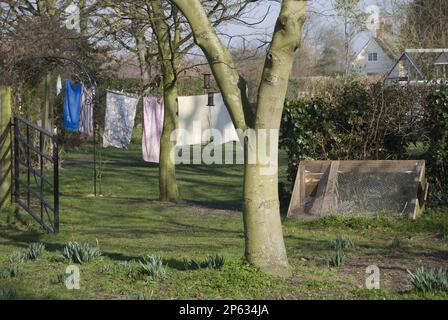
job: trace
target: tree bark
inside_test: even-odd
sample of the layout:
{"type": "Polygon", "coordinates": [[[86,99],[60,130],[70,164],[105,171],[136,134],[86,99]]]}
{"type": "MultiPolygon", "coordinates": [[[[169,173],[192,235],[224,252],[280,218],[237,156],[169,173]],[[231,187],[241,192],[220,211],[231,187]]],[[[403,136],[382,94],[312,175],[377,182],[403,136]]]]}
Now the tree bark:
{"type": "Polygon", "coordinates": [[[218,37],[215,29],[212,25],[200,1],[196,0],[190,1],[178,0],[171,1],[180,9],[187,19],[193,31],[195,43],[202,49],[211,67],[214,77],[223,96],[224,101],[228,109],[235,127],[238,129],[244,130],[248,128],[248,124],[253,120],[253,110],[249,108],[249,104],[246,92],[247,87],[243,78],[239,75],[237,67],[233,59],[231,54],[218,37]]]}
{"type": "Polygon", "coordinates": [[[85,37],[88,36],[88,29],[89,17],[87,13],[86,15],[87,1],[85,0],[80,0],[78,4],[78,7],[80,11],[80,31],[81,35],[85,37]]]}
{"type": "MultiPolygon", "coordinates": [[[[269,51],[267,55],[258,95],[258,101],[256,113],[255,129],[259,134],[260,130],[266,134],[266,139],[265,143],[259,139],[256,150],[259,159],[261,148],[265,148],[273,170],[267,170],[263,165],[246,163],[244,197],[245,209],[244,213],[247,238],[246,243],[246,255],[247,259],[271,274],[288,275],[290,270],[283,238],[278,195],[278,140],[282,114],[290,75],[294,61],[294,54],[300,46],[301,40],[300,36],[306,12],[306,5],[304,1],[283,1],[282,9],[276,24],[273,40],[269,51]]],[[[260,134],[256,135],[260,138],[260,134]]]]}
{"type": "Polygon", "coordinates": [[[164,128],[162,133],[161,142],[159,172],[160,201],[180,202],[181,200],[177,184],[176,175],[176,167],[171,155],[172,150],[176,147],[176,142],[171,140],[171,135],[178,127],[178,107],[177,100],[178,96],[177,85],[177,72],[178,54],[172,49],[177,47],[177,37],[173,37],[170,31],[170,27],[167,23],[160,0],[154,0],[150,2],[154,13],[152,21],[152,26],[158,42],[159,52],[162,62],[162,68],[163,78],[162,76],[165,109],[164,110],[164,128]]]}
{"type": "Polygon", "coordinates": [[[149,85],[151,81],[151,77],[150,66],[148,59],[148,48],[147,50],[144,34],[140,33],[137,33],[135,37],[136,41],[136,45],[137,53],[139,61],[141,74],[141,81],[144,88],[145,88],[149,85]]]}
{"type": "MultiPolygon", "coordinates": [[[[264,174],[262,170],[266,167],[258,161],[253,164],[247,163],[246,159],[244,175],[244,210],[243,214],[245,231],[245,256],[247,260],[269,274],[280,276],[290,276],[290,271],[283,236],[278,195],[278,182],[277,167],[274,174],[264,174]]],[[[274,143],[278,136],[276,136],[272,142],[274,143]]]]}
{"type": "Polygon", "coordinates": [[[10,87],[4,87],[0,86],[0,134],[1,138],[0,145],[0,153],[2,158],[0,162],[0,176],[1,180],[0,187],[0,210],[11,205],[12,179],[12,168],[11,164],[12,156],[11,133],[11,126],[10,128],[12,113],[12,91],[10,87]]]}
{"type": "MultiPolygon", "coordinates": [[[[44,93],[44,101],[41,112],[41,121],[42,127],[51,132],[53,131],[53,125],[52,120],[54,116],[53,108],[52,89],[53,78],[51,72],[47,72],[43,81],[44,93]]],[[[47,150],[48,146],[48,139],[44,136],[44,143],[43,150],[47,150]]]]}
{"type": "Polygon", "coordinates": [[[271,47],[267,56],[258,95],[258,101],[255,111],[247,102],[244,83],[238,73],[234,62],[228,50],[219,39],[205,12],[199,0],[172,0],[185,15],[194,33],[195,41],[200,47],[206,56],[236,127],[240,129],[253,128],[258,133],[265,130],[269,138],[269,133],[274,133],[272,137],[266,141],[268,146],[273,146],[275,150],[270,159],[275,171],[268,173],[264,171],[265,166],[258,157],[256,163],[250,163],[248,151],[257,153],[261,151],[258,146],[252,149],[248,147],[247,142],[245,147],[246,155],[244,181],[244,204],[245,250],[246,259],[268,273],[274,275],[287,276],[291,273],[285,248],[279,208],[278,189],[278,172],[277,168],[278,156],[278,134],[289,78],[293,63],[295,51],[300,47],[301,33],[306,13],[306,0],[283,0],[282,8],[277,22],[271,47]]]}
{"type": "Polygon", "coordinates": [[[171,156],[171,151],[176,147],[176,143],[171,140],[171,133],[178,128],[177,108],[178,110],[177,99],[178,95],[176,83],[167,84],[166,80],[164,80],[164,102],[165,106],[164,113],[164,127],[161,139],[160,159],[159,170],[159,177],[160,201],[178,202],[182,199],[179,194],[176,177],[176,167],[171,156]]]}

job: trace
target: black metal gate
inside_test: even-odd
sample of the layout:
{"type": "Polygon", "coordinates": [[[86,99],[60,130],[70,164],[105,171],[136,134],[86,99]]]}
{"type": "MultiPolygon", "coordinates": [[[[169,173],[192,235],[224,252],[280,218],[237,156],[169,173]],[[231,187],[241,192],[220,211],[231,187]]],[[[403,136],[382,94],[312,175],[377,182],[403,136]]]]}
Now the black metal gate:
{"type": "Polygon", "coordinates": [[[16,204],[32,216],[44,229],[50,233],[59,233],[59,146],[56,136],[49,131],[40,127],[15,114],[14,119],[14,192],[16,204]]]}

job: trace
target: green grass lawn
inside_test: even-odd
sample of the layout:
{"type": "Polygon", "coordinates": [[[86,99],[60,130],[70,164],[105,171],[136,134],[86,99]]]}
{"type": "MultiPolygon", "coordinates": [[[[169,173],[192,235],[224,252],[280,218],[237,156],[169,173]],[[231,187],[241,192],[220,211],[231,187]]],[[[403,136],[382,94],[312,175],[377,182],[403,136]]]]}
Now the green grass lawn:
{"type": "MultiPolygon", "coordinates": [[[[185,203],[177,205],[158,202],[158,167],[141,161],[140,141],[137,137],[129,150],[103,150],[102,197],[93,197],[91,154],[87,145],[81,150],[66,149],[60,178],[61,194],[61,232],[57,235],[46,234],[23,212],[19,213],[24,223],[13,219],[10,209],[2,211],[0,221],[0,271],[7,267],[12,253],[26,248],[32,242],[43,242],[47,248],[40,260],[23,263],[23,274],[15,278],[0,279],[0,288],[15,287],[18,299],[296,299],[395,299],[448,298],[447,294],[420,293],[413,290],[406,270],[415,271],[420,265],[428,268],[446,266],[448,262],[448,210],[435,210],[427,213],[417,221],[394,218],[350,218],[333,217],[316,220],[284,220],[284,234],[293,276],[288,279],[271,278],[243,262],[244,244],[241,207],[242,191],[242,166],[179,166],[178,171],[179,186],[185,203]],[[60,259],[62,249],[68,241],[85,241],[94,245],[98,242],[103,254],[102,259],[81,266],[81,290],[69,291],[59,280],[69,263],[60,259]],[[163,279],[135,278],[126,273],[126,261],[137,260],[144,255],[159,255],[168,266],[167,277],[163,279]],[[340,235],[349,236],[355,243],[355,247],[347,251],[345,264],[337,268],[328,267],[328,259],[336,254],[329,242],[340,235]],[[222,269],[183,270],[183,259],[203,260],[207,255],[221,255],[226,259],[222,269]],[[365,290],[366,267],[370,265],[377,265],[381,271],[381,290],[365,290]]],[[[282,155],[280,177],[286,183],[286,159],[282,155]]]]}

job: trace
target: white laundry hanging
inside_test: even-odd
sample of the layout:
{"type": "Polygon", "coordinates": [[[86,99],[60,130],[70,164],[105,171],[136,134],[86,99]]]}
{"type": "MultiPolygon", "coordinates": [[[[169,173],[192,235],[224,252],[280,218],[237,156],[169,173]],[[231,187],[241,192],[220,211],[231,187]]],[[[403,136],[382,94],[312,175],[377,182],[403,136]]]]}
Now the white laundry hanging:
{"type": "Polygon", "coordinates": [[[218,93],[214,95],[215,106],[207,106],[208,102],[208,95],[178,97],[179,111],[179,124],[180,134],[178,135],[177,146],[205,144],[210,141],[210,130],[216,130],[216,134],[213,135],[213,144],[218,145],[227,143],[233,141],[239,141],[238,136],[221,94],[218,93]]]}
{"type": "Polygon", "coordinates": [[[62,83],[62,79],[61,76],[58,76],[57,80],[56,89],[56,93],[58,97],[62,91],[63,87],[62,83]]]}

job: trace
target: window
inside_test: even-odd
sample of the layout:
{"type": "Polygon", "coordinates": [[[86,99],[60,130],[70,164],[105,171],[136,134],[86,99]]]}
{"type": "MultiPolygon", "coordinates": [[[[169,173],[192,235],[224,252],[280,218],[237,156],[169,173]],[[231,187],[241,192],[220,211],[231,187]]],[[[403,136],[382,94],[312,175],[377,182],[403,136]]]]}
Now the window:
{"type": "Polygon", "coordinates": [[[369,62],[378,61],[378,55],[375,51],[375,53],[369,53],[368,56],[368,60],[369,62]]]}

